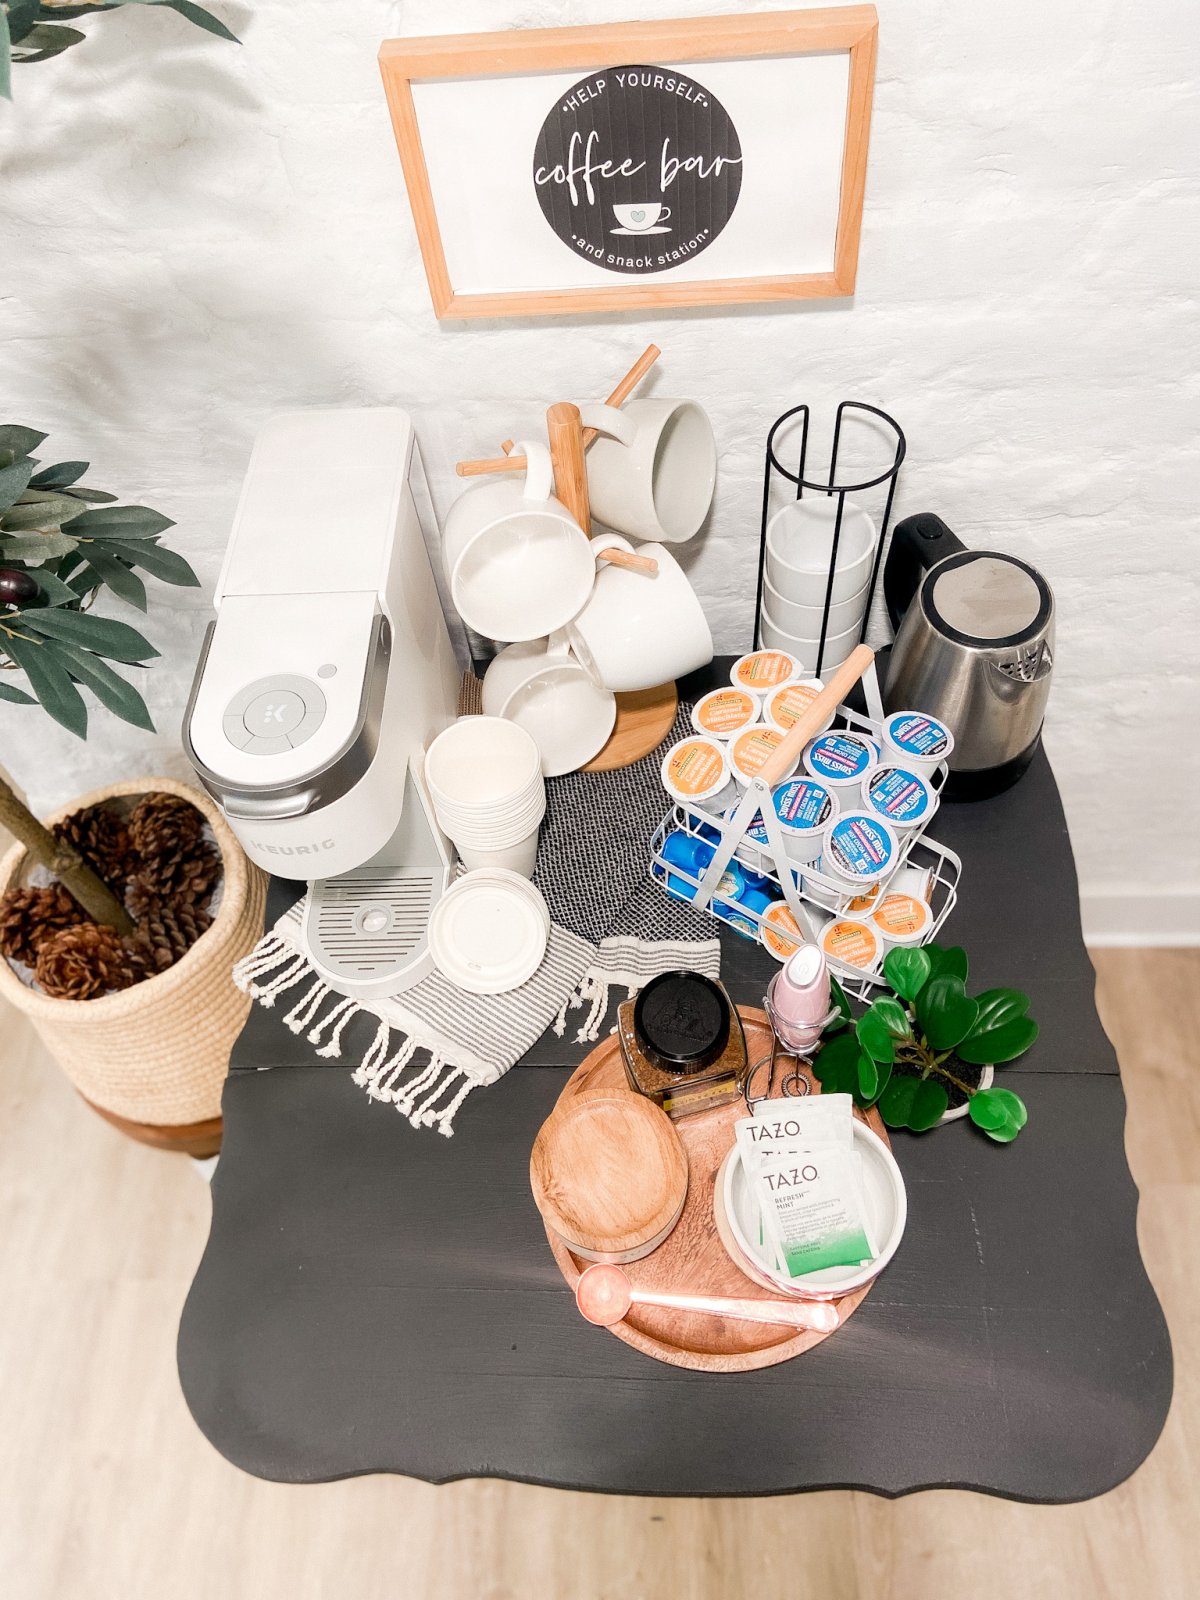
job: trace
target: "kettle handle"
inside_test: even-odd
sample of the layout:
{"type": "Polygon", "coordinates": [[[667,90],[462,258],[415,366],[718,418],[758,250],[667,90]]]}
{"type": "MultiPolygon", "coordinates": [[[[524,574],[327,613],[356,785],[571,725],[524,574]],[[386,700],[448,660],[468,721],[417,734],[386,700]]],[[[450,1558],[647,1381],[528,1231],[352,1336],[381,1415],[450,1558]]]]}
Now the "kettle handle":
{"type": "Polygon", "coordinates": [[[894,529],[884,572],[884,591],[887,608],[893,631],[898,629],[924,575],[935,563],[966,548],[948,526],[935,513],[917,513],[900,521],[894,529]]]}

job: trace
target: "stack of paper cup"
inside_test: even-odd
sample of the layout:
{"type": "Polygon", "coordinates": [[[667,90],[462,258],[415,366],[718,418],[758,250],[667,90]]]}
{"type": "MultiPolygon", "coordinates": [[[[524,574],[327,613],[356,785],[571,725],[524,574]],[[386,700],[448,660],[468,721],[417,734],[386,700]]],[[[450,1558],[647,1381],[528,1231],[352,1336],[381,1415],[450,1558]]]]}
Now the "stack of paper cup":
{"type": "Polygon", "coordinates": [[[434,740],[425,756],[425,780],[438,822],[454,843],[467,868],[501,867],[531,878],[536,858],[538,831],[547,805],[538,744],[525,729],[502,718],[470,716],[459,719],[434,740]]]}

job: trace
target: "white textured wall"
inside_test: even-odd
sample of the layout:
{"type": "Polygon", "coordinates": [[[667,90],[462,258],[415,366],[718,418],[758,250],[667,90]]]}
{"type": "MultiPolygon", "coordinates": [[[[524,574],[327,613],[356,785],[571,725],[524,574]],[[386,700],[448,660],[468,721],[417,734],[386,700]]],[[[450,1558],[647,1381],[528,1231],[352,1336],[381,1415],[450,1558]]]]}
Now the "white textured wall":
{"type": "Polygon", "coordinates": [[[1116,926],[1124,894],[1172,894],[1164,916],[1183,927],[1200,905],[1199,852],[1172,824],[1195,790],[1198,711],[1196,339],[1199,12],[1190,0],[1009,0],[1002,6],[947,5],[944,0],[878,0],[882,33],[858,294],[855,303],[441,326],[432,318],[374,58],[380,39],[394,33],[585,22],[721,10],[720,0],[480,0],[211,2],[245,38],[238,50],[139,7],[85,22],[92,39],[56,63],[17,70],[17,105],[0,109],[0,410],[49,431],[57,456],[92,458],[97,483],[167,511],[206,591],[157,590],[150,626],[165,655],[148,688],[160,735],[152,740],[99,713],[85,747],[29,711],[0,707],[0,757],[43,806],[117,774],[180,768],[176,731],[242,471],[256,427],[274,407],[397,402],[411,408],[443,508],[454,458],[535,423],[546,400],[599,393],[650,336],[664,347],[658,391],[695,396],[712,412],[722,449],[719,502],[692,566],[722,648],[743,647],[751,622],[760,453],[766,425],[786,404],[863,397],[893,411],[909,434],[899,511],[935,508],[970,542],[990,542],[1036,562],[1056,587],[1060,655],[1049,734],[1087,895],[1116,926]],[[1114,739],[1123,759],[1115,775],[1103,747],[1114,739]]]}

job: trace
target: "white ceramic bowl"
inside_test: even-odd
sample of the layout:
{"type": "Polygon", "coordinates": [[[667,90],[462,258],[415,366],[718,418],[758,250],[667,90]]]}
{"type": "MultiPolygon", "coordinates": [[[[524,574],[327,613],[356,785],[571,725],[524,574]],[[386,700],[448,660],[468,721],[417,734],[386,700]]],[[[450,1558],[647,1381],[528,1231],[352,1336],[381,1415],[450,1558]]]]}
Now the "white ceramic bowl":
{"type": "MultiPolygon", "coordinates": [[[[788,502],[773,515],[767,527],[767,558],[771,583],[783,597],[801,606],[819,607],[824,605],[838,504],[837,497],[807,493],[802,499],[788,502]]],[[[857,594],[869,580],[877,533],[873,518],[847,498],[838,545],[838,566],[834,576],[831,602],[842,602],[857,594]]]]}
{"type": "MultiPolygon", "coordinates": [[[[815,640],[819,639],[824,606],[822,588],[820,601],[814,605],[799,604],[788,599],[771,581],[769,562],[764,578],[763,606],[782,629],[795,637],[815,640]]],[[[843,601],[831,602],[828,631],[831,636],[860,626],[865,612],[869,581],[854,594],[843,601]]]]}
{"type": "MultiPolygon", "coordinates": [[[[795,657],[806,674],[816,673],[819,641],[819,630],[813,639],[804,639],[787,633],[778,625],[764,604],[760,611],[760,638],[763,646],[784,651],[795,657]]],[[[827,636],[821,670],[826,675],[846,660],[858,643],[861,626],[860,621],[842,634],[827,636]]]]}
{"type": "Polygon", "coordinates": [[[854,1148],[863,1158],[863,1197],[872,1234],[879,1246],[879,1254],[866,1266],[830,1267],[796,1280],[775,1272],[767,1257],[767,1248],[758,1243],[758,1209],[736,1145],[728,1154],[717,1174],[715,1189],[719,1231],[734,1262],[753,1281],[797,1299],[833,1299],[852,1292],[873,1281],[893,1258],[903,1235],[908,1211],[904,1180],[889,1149],[867,1124],[856,1117],[853,1122],[854,1148]]]}

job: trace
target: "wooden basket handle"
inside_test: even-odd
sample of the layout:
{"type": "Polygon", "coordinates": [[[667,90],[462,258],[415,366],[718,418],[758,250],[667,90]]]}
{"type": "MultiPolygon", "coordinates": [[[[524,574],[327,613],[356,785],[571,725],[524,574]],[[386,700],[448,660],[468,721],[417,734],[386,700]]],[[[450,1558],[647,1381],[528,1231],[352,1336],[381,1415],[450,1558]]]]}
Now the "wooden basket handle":
{"type": "Polygon", "coordinates": [[[823,689],[787,733],[782,741],[764,763],[758,774],[769,788],[783,779],[807,743],[828,719],[847,694],[862,677],[874,660],[874,650],[861,643],[834,673],[823,689]]]}

